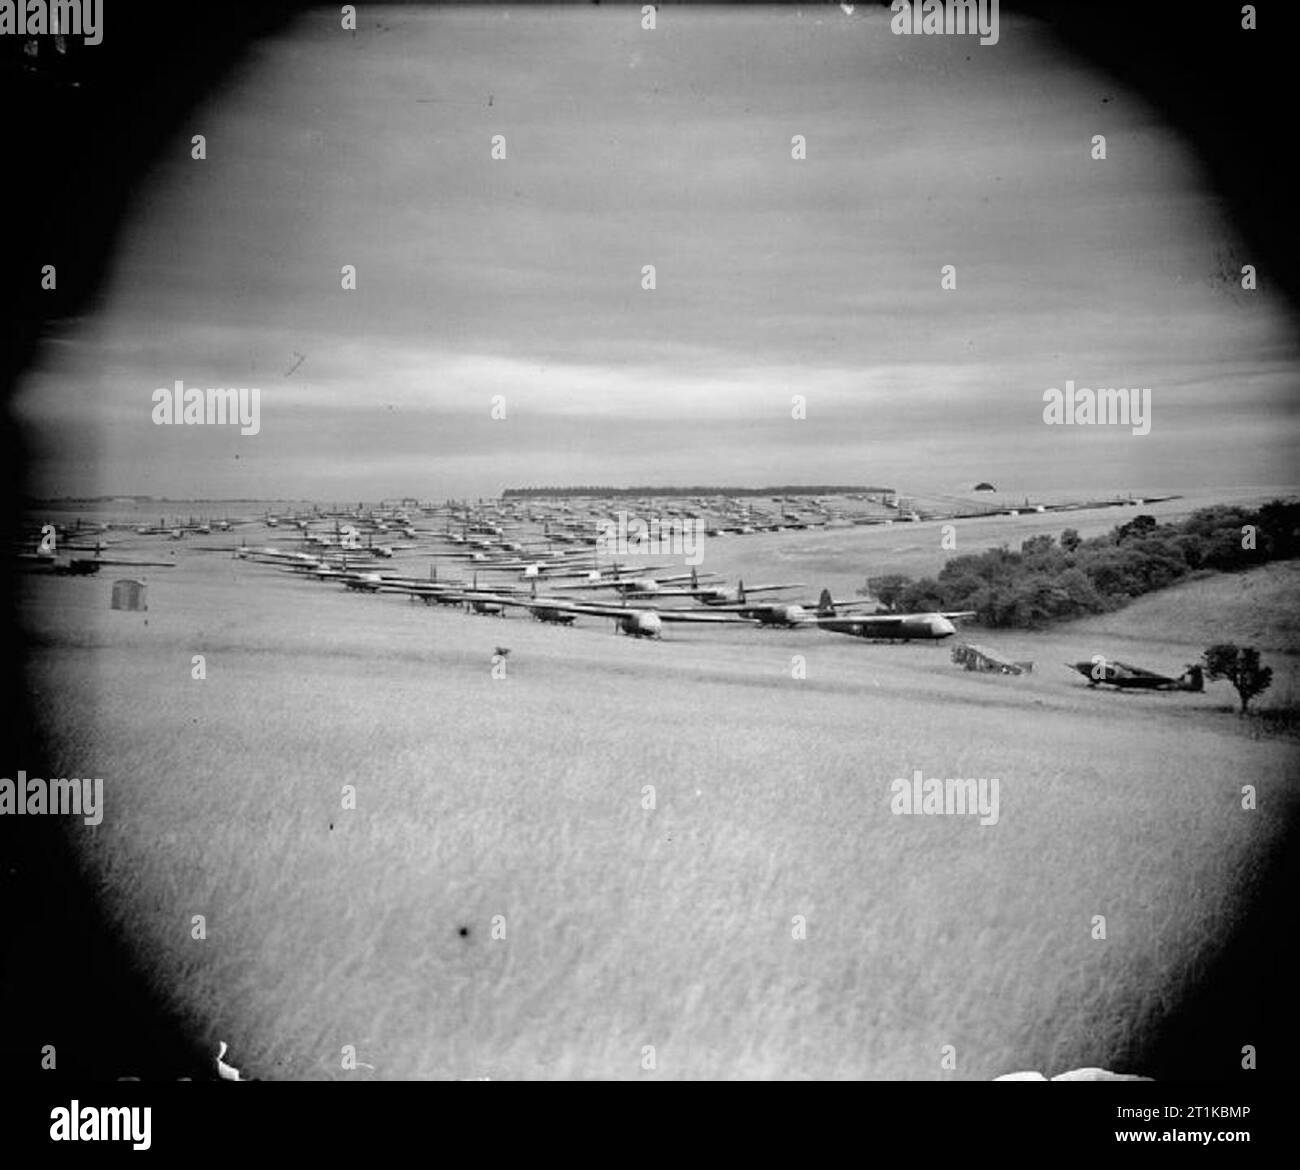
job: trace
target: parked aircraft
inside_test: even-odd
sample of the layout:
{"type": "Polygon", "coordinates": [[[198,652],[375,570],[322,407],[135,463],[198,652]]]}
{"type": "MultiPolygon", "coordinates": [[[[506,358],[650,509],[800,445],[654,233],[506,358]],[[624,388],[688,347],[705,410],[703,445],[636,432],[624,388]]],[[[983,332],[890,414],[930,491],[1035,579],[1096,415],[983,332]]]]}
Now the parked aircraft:
{"type": "MultiPolygon", "coordinates": [[[[740,580],[735,591],[719,586],[701,586],[693,569],[691,577],[692,587],[688,592],[704,604],[710,606],[729,606],[733,604],[743,605],[749,595],[768,592],[775,592],[804,587],[804,583],[767,584],[747,587],[740,580]]],[[[760,609],[765,607],[759,606],[753,608],[760,609]]]]}
{"type": "Polygon", "coordinates": [[[48,523],[42,527],[41,534],[34,553],[18,555],[25,567],[55,572],[61,575],[94,575],[103,566],[174,567],[175,563],[171,561],[156,561],[102,556],[103,544],[97,544],[94,558],[71,558],[67,560],[60,560],[57,554],[57,531],[54,525],[48,523]]]}
{"type": "Polygon", "coordinates": [[[639,638],[661,638],[664,622],[700,623],[745,621],[737,616],[684,610],[640,609],[617,606],[604,606],[588,604],[574,605],[574,612],[609,617],[614,620],[616,632],[639,638]]]}
{"type": "Polygon", "coordinates": [[[560,588],[589,588],[602,585],[630,584],[633,579],[645,580],[646,576],[669,565],[644,564],[635,567],[614,565],[599,568],[592,559],[581,554],[576,557],[569,557],[555,560],[521,563],[518,567],[524,579],[541,578],[548,581],[563,580],[580,580],[585,584],[556,586],[560,588]]]}
{"type": "Polygon", "coordinates": [[[569,625],[578,614],[612,618],[616,632],[639,638],[661,638],[665,622],[702,623],[734,623],[747,621],[738,615],[685,610],[652,609],[563,599],[496,595],[490,598],[491,603],[501,606],[515,606],[530,610],[538,620],[569,625]]]}
{"type": "Polygon", "coordinates": [[[829,631],[872,640],[938,640],[954,635],[957,630],[952,620],[974,616],[974,611],[855,615],[837,613],[835,604],[828,590],[823,590],[816,616],[806,619],[803,624],[814,624],[829,631]]]}
{"type": "Polygon", "coordinates": [[[535,620],[545,623],[563,625],[572,625],[576,619],[577,613],[549,606],[541,605],[531,609],[532,616],[535,620]]]}
{"type": "Polygon", "coordinates": [[[505,617],[504,600],[495,597],[485,596],[466,596],[462,598],[467,612],[480,615],[505,617]]]}
{"type": "Polygon", "coordinates": [[[833,614],[837,609],[848,609],[876,603],[869,600],[835,601],[829,599],[827,591],[823,593],[822,600],[818,605],[781,602],[764,602],[752,603],[747,600],[750,591],[741,580],[737,588],[737,596],[735,601],[723,603],[712,601],[705,597],[699,599],[712,608],[736,613],[753,620],[764,626],[789,628],[810,624],[815,613],[824,610],[828,600],[833,614]]]}
{"type": "Polygon", "coordinates": [[[52,572],[63,575],[90,575],[96,573],[100,566],[96,560],[83,558],[60,561],[57,555],[57,530],[53,524],[43,525],[34,553],[18,553],[20,563],[26,568],[32,570],[52,572]]]}
{"type": "Polygon", "coordinates": [[[341,575],[341,579],[346,588],[352,591],[363,592],[378,592],[384,585],[384,579],[378,572],[355,572],[341,575]]]}
{"type": "Polygon", "coordinates": [[[550,602],[544,598],[538,598],[535,579],[529,597],[530,604],[523,607],[528,609],[535,620],[545,623],[568,626],[573,624],[578,614],[570,608],[567,601],[550,602]]]}
{"type": "Polygon", "coordinates": [[[1202,666],[1194,664],[1188,665],[1183,675],[1173,678],[1142,668],[1097,656],[1095,660],[1066,664],[1089,680],[1089,686],[1107,684],[1122,689],[1204,691],[1204,674],[1202,666]]]}
{"type": "Polygon", "coordinates": [[[984,646],[972,644],[959,644],[952,649],[952,661],[969,671],[982,672],[994,672],[1006,675],[1019,675],[1033,671],[1034,664],[1032,660],[1012,660],[997,651],[984,646]]]}
{"type": "Polygon", "coordinates": [[[678,574],[667,576],[618,576],[566,586],[556,586],[563,589],[612,588],[628,598],[655,598],[684,597],[699,598],[703,592],[718,593],[710,586],[700,587],[697,573],[693,568],[691,574],[678,574]],[[690,582],[689,588],[685,583],[690,582]]]}
{"type": "Polygon", "coordinates": [[[34,552],[17,554],[21,563],[38,567],[52,568],[56,560],[57,530],[53,524],[44,524],[34,552]]]}

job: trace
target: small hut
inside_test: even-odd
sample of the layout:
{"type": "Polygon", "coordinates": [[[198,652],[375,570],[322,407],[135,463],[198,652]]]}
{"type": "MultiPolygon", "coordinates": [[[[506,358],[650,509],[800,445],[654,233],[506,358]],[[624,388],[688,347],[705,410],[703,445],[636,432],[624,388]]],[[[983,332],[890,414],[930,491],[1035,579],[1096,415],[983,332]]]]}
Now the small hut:
{"type": "Polygon", "coordinates": [[[112,591],[111,608],[116,609],[139,611],[147,611],[146,592],[146,586],[142,580],[132,579],[119,579],[113,583],[112,591]]]}

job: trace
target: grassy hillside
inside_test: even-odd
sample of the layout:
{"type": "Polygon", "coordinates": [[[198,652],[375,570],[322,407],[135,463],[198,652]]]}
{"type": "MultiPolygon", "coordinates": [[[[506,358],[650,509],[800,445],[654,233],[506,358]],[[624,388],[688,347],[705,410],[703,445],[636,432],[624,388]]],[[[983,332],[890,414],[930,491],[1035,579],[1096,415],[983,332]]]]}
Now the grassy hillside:
{"type": "MultiPolygon", "coordinates": [[[[1198,600],[1147,599],[1132,636],[1110,627],[1015,642],[1041,669],[1022,679],[970,675],[951,665],[946,646],[876,646],[816,631],[688,630],[652,645],[615,637],[599,621],[564,630],[361,596],[210,554],[153,577],[147,615],[108,611],[106,580],[34,579],[25,614],[38,644],[32,676],[59,749],[51,773],[105,777],[104,824],[70,830],[117,920],[164,990],[204,1036],[227,1039],[248,1073],[270,1078],[770,1077],[987,1078],[1009,1070],[1098,1064],[1135,1071],[1153,1036],[1259,893],[1260,868],[1287,820],[1240,811],[1240,784],[1257,783],[1262,807],[1294,812],[1292,744],[1243,736],[1218,696],[1112,696],[1090,690],[1056,663],[1103,637],[1112,656],[1184,639],[1198,600]],[[982,828],[974,817],[892,815],[890,784],[920,768],[926,776],[999,778],[1000,821],[982,828]],[[506,679],[491,677],[495,647],[510,647],[506,679]],[[343,1070],[342,1046],[375,1069],[343,1070]],[[191,655],[206,655],[207,680],[191,679],[191,655]],[[942,1045],[956,1046],[957,1071],[940,1068],[942,1045]],[[194,914],[206,916],[207,940],[190,938],[194,914]],[[355,786],[357,809],[341,809],[343,785],[355,786]],[[1106,940],[1092,938],[1095,915],[1106,917],[1106,940]]],[[[1215,631],[1253,619],[1217,612],[1215,631]]]]}
{"type": "Polygon", "coordinates": [[[1220,641],[1230,641],[1284,654],[1300,654],[1300,562],[1280,562],[1242,573],[1216,574],[1185,582],[1140,598],[1118,611],[1072,623],[1062,629],[1086,631],[1093,635],[1140,639],[1197,647],[1220,641]]]}

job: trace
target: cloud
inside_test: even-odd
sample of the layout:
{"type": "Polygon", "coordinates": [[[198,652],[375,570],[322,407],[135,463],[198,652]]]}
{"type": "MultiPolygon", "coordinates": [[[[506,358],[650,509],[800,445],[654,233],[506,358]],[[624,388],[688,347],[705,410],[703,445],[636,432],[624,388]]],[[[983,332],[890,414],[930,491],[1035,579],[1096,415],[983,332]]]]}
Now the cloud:
{"type": "Polygon", "coordinates": [[[1241,261],[1193,154],[1164,130],[1154,112],[1119,89],[1105,117],[1111,157],[1092,161],[1096,80],[1009,16],[997,53],[968,54],[955,37],[900,47],[879,10],[819,23],[791,10],[678,10],[652,35],[619,11],[394,9],[385,35],[341,37],[328,13],[309,13],[289,32],[263,44],[200,113],[209,158],[195,163],[181,143],[149,179],[123,237],[101,312],[54,335],[26,380],[16,411],[47,453],[99,426],[98,471],[43,459],[47,491],[103,477],[125,492],[144,467],[156,492],[390,494],[389,474],[412,490],[436,481],[455,494],[491,492],[515,482],[672,477],[740,481],[780,465],[857,480],[881,465],[927,475],[927,451],[969,463],[1013,447],[1026,476],[1097,476],[1099,438],[1067,442],[1041,427],[1041,390],[1060,383],[1152,385],[1159,427],[1149,447],[1174,467],[1173,440],[1187,445],[1186,472],[1210,480],[1240,475],[1243,461],[1280,463],[1297,355],[1284,312],[1265,289],[1244,300],[1230,279],[1241,261]],[[196,386],[260,386],[264,431],[254,440],[149,423],[149,394],[177,379],[196,386]],[[807,421],[790,419],[791,395],[807,397],[807,421]],[[505,425],[489,418],[492,395],[507,400],[505,425]],[[807,137],[807,159],[791,158],[791,135],[807,137]],[[341,288],[342,265],[356,266],[357,290],[341,288]],[[508,158],[492,160],[490,140],[504,133],[508,158]],[[944,264],[958,273],[954,292],[939,286],[944,264]],[[645,264],[656,266],[655,290],[641,288],[645,264]]]}

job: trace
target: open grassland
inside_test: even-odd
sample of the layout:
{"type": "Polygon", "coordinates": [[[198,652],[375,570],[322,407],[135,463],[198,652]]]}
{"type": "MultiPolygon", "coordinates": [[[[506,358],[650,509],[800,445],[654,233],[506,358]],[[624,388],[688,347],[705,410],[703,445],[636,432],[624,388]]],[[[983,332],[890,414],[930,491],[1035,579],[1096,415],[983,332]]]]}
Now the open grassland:
{"type": "MultiPolygon", "coordinates": [[[[49,774],[105,777],[104,823],[70,828],[124,934],[135,940],[155,979],[208,1036],[229,1040],[246,1072],[267,1078],[767,1077],[986,1078],[1012,1070],[1104,1065],[1129,1071],[1146,1038],[1198,978],[1257,893],[1256,874],[1294,803],[1295,745],[1236,718],[1225,683],[1198,695],[1114,695],[1091,690],[1059,664],[1100,652],[1176,671],[1209,641],[1259,628],[1259,646],[1294,651],[1294,572],[1279,565],[1245,577],[1190,583],[1124,611],[1044,635],[973,636],[1040,665],[1022,679],[968,674],[950,663],[948,646],[881,646],[810,630],[674,629],[661,644],[630,641],[591,618],[568,630],[357,595],[215,554],[180,553],[177,569],[151,574],[148,614],[109,611],[109,579],[30,578],[23,613],[33,639],[31,683],[57,751],[49,774]],[[889,785],[917,768],[927,776],[999,778],[999,823],[982,827],[975,816],[892,816],[889,785]],[[1241,784],[1258,785],[1260,812],[1241,811],[1241,784]],[[509,647],[505,679],[491,676],[494,648],[509,647]],[[374,1069],[340,1067],[345,1044],[374,1069]],[[194,654],[206,656],[207,680],[190,678],[194,654]],[[194,914],[206,916],[207,940],[190,938],[194,914]],[[956,1071],[940,1067],[942,1045],[956,1047],[956,1071]],[[356,787],[356,810],[340,808],[344,785],[356,787]],[[1093,916],[1106,916],[1106,941],[1092,938],[1093,916]]],[[[1266,654],[1284,686],[1294,686],[1294,660],[1266,654]]]]}
{"type": "MultiPolygon", "coordinates": [[[[1217,574],[1184,582],[1158,593],[1145,596],[1123,609],[1061,627],[1072,635],[1084,632],[1095,638],[1111,637],[1143,641],[1154,646],[1161,644],[1201,647],[1212,642],[1227,641],[1256,646],[1260,651],[1294,655],[1300,652],[1300,562],[1290,561],[1271,564],[1249,573],[1217,574]]],[[[1279,702],[1271,690],[1263,700],[1264,704],[1279,702]]]]}

